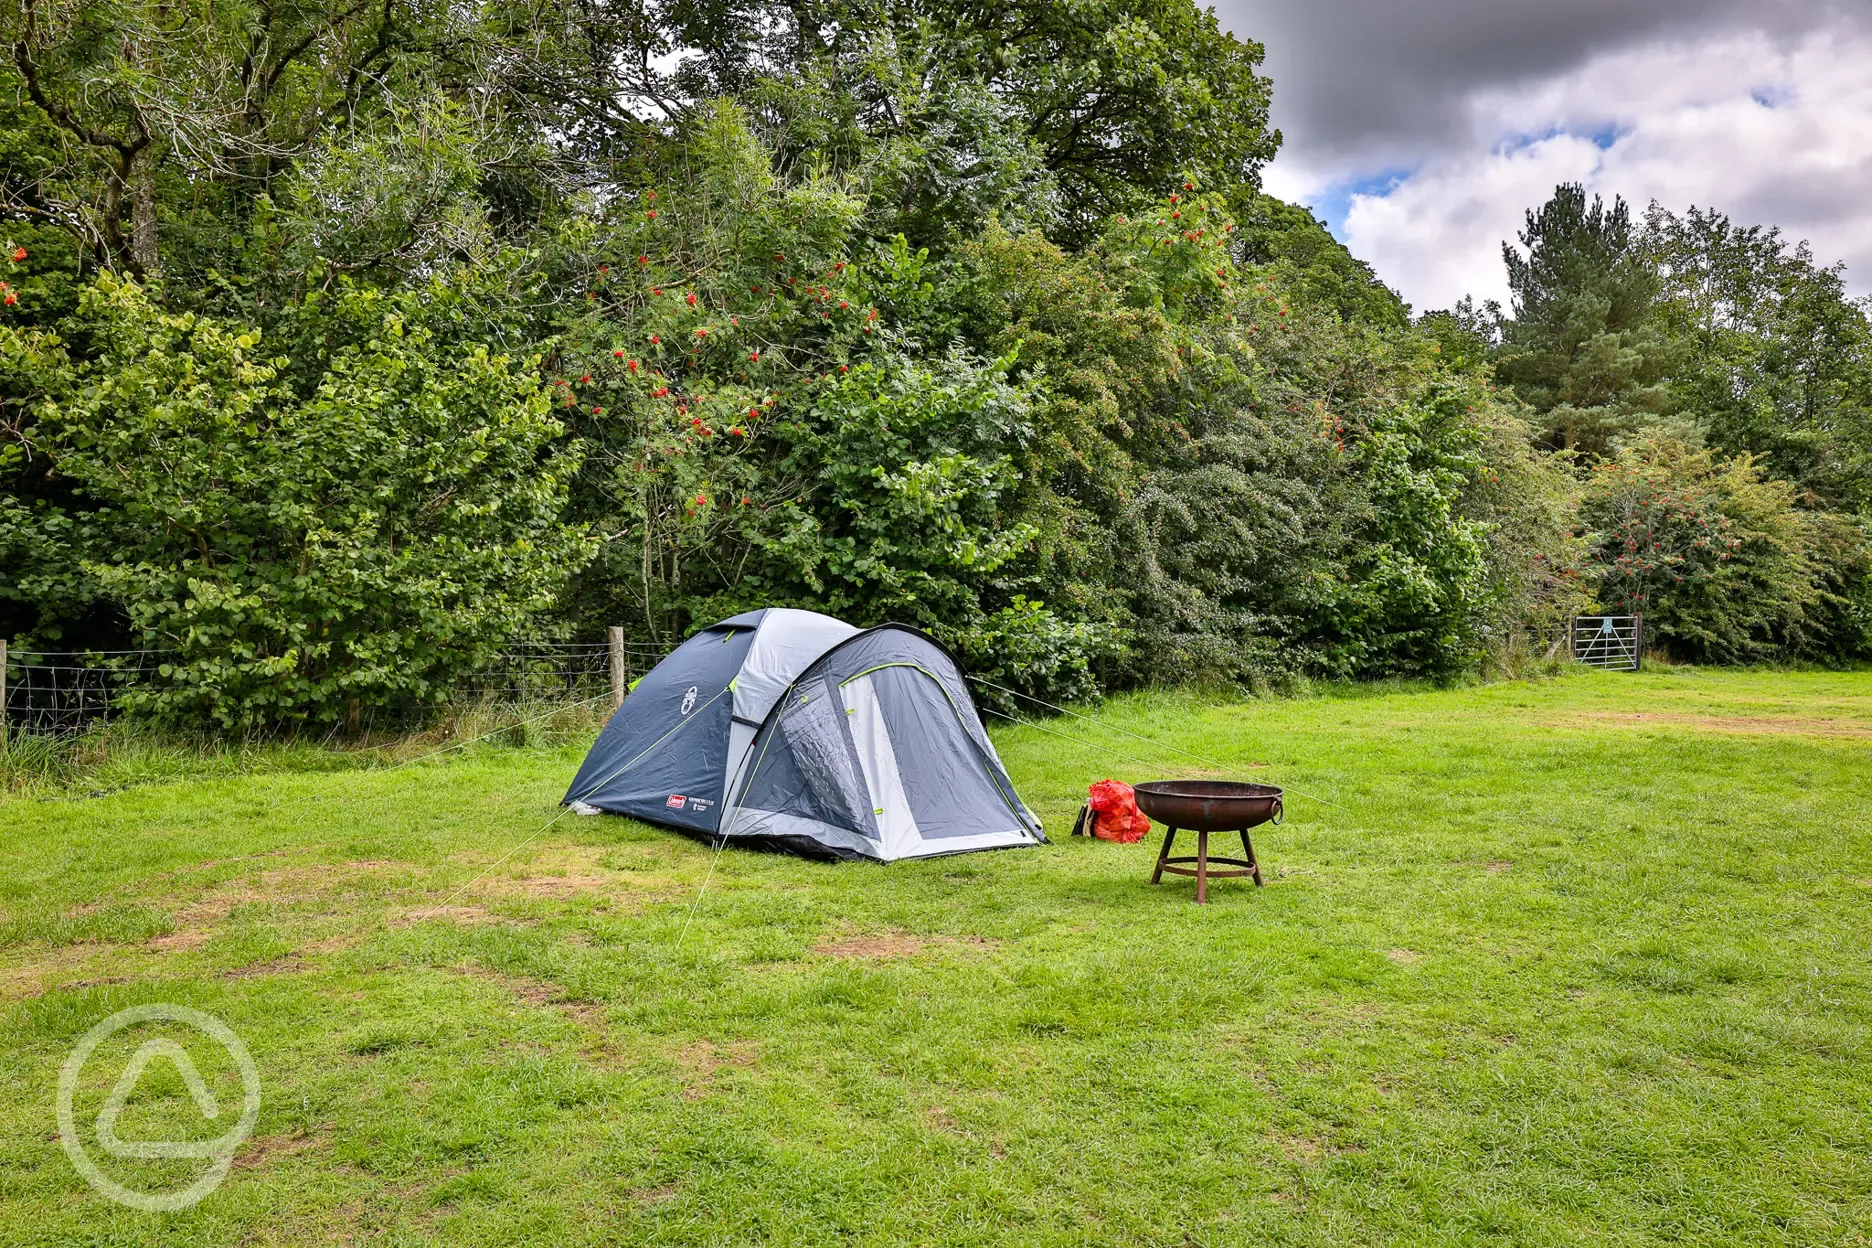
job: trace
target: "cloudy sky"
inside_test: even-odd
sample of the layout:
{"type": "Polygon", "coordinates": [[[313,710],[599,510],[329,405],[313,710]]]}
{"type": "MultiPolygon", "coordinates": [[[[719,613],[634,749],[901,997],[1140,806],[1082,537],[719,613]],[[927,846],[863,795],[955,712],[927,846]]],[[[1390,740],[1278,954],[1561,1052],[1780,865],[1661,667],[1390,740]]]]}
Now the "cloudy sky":
{"type": "Polygon", "coordinates": [[[1640,210],[1651,198],[1679,210],[1691,204],[1717,208],[1741,223],[1779,224],[1789,236],[1811,239],[1818,260],[1846,262],[1853,290],[1872,293],[1872,0],[1212,0],[1224,25],[1268,46],[1266,69],[1274,81],[1274,120],[1286,135],[1282,153],[1265,175],[1269,191],[1311,205],[1343,241],[1420,310],[1446,306],[1465,293],[1507,300],[1499,247],[1560,181],[1580,181],[1608,197],[1621,193],[1640,210]]]}

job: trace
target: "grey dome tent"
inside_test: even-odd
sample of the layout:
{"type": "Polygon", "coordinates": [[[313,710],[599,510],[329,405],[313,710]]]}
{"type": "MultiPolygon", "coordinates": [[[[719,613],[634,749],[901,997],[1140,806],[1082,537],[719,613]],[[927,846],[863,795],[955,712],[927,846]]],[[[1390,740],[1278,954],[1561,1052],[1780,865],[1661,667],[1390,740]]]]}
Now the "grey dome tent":
{"type": "Polygon", "coordinates": [[[864,630],[815,612],[774,608],[740,614],[693,635],[634,685],[595,743],[564,799],[568,805],[622,814],[712,840],[774,846],[817,857],[898,860],[1046,842],[1040,822],[1019,798],[983,727],[957,661],[939,644],[917,629],[895,624],[864,630]]]}

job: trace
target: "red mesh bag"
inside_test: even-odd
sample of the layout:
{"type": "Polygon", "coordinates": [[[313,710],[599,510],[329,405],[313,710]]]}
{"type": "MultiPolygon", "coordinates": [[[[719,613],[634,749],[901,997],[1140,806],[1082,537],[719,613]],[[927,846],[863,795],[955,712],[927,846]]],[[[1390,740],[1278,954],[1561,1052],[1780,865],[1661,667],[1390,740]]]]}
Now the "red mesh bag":
{"type": "Polygon", "coordinates": [[[1100,839],[1123,843],[1134,843],[1143,839],[1150,829],[1149,820],[1137,807],[1132,786],[1106,778],[1089,787],[1089,805],[1094,814],[1092,835],[1100,839]]]}

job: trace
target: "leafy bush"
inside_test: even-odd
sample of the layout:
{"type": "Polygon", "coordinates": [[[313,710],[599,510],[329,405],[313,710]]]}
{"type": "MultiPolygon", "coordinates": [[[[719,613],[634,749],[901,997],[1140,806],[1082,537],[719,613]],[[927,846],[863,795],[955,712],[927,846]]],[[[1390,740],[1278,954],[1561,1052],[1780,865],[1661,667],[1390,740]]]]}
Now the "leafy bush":
{"type": "Polygon", "coordinates": [[[1843,265],[1821,267],[1804,241],[1792,245],[1774,228],[1738,226],[1721,213],[1693,208],[1680,217],[1653,203],[1647,212],[1643,243],[1663,283],[1657,318],[1682,344],[1684,359],[1669,382],[1679,408],[1694,415],[1702,440],[1729,452],[1753,452],[1775,476],[1792,480],[1845,512],[1872,510],[1872,302],[1849,296],[1843,265]]]}
{"type": "Polygon", "coordinates": [[[0,186],[14,210],[0,253],[0,635],[68,647],[176,649],[163,684],[138,696],[149,715],[211,729],[429,717],[447,685],[505,635],[625,629],[665,649],[722,615],[770,604],[921,623],[995,683],[1060,698],[1128,684],[1452,674],[1553,631],[1597,590],[1610,606],[1643,604],[1655,637],[1699,659],[1854,655],[1872,646],[1872,309],[1805,248],[1711,212],[1631,214],[1562,186],[1505,253],[1513,310],[1466,301],[1421,319],[1305,210],[1264,195],[1258,170],[1277,148],[1261,51],[1191,0],[1013,0],[996,6],[935,0],[923,6],[638,5],[621,20],[605,6],[292,9],[246,76],[221,72],[253,51],[241,10],[198,24],[150,69],[138,22],[52,22],[15,48],[13,104],[0,103],[0,186]],[[1638,449],[1583,485],[1580,468],[1641,437],[1758,454],[1770,473],[1683,447],[1638,449]],[[105,278],[79,301],[85,274],[139,274],[150,294],[105,278]]]}
{"type": "Polygon", "coordinates": [[[80,615],[95,596],[94,588],[74,562],[75,548],[69,520],[57,503],[69,491],[55,478],[50,460],[23,437],[35,407],[49,395],[70,387],[73,365],[63,341],[55,334],[39,328],[0,324],[0,571],[0,636],[10,634],[58,640],[63,623],[80,615]]]}
{"type": "Polygon", "coordinates": [[[1025,510],[1037,529],[1035,577],[1046,601],[1134,636],[1120,679],[1258,681],[1289,674],[1446,673],[1470,663],[1503,598],[1524,588],[1511,563],[1546,542],[1534,530],[1555,520],[1552,508],[1514,508],[1483,482],[1541,478],[1511,416],[1479,377],[1455,378],[1430,343],[1399,323],[1350,325],[1314,289],[1318,274],[1285,260],[1263,266],[1239,265],[1230,251],[1235,228],[1222,201],[1187,182],[1145,213],[1114,218],[1094,249],[1072,257],[1036,234],[1017,238],[992,230],[965,252],[923,318],[1007,355],[1033,394],[1035,436],[1016,451],[1025,510]]]}
{"type": "Polygon", "coordinates": [[[1498,670],[1516,670],[1530,650],[1555,650],[1572,617],[1589,612],[1594,600],[1585,571],[1586,541],[1578,526],[1580,487],[1571,457],[1546,453],[1534,445],[1532,424],[1512,402],[1505,402],[1478,376],[1465,388],[1465,404],[1482,439],[1478,450],[1484,466],[1466,486],[1456,510],[1483,526],[1488,581],[1483,629],[1490,664],[1498,670]]]}
{"type": "Polygon", "coordinates": [[[1683,657],[1700,661],[1737,662],[1863,648],[1864,533],[1839,517],[1801,510],[1793,484],[1768,478],[1751,455],[1728,458],[1672,441],[1637,444],[1592,470],[1581,513],[1590,530],[1592,573],[1602,606],[1617,613],[1644,614],[1647,635],[1683,657]]]}
{"type": "Polygon", "coordinates": [[[1087,664],[1110,640],[1110,629],[1083,623],[1071,627],[1024,592],[1034,589],[1028,557],[1038,531],[1014,504],[1020,480],[1013,453],[1034,438],[1030,396],[1005,378],[1009,360],[987,364],[955,354],[930,366],[885,352],[826,389],[806,418],[781,427],[777,435],[791,445],[779,471],[808,485],[780,510],[780,531],[763,543],[761,572],[747,578],[750,585],[854,619],[914,622],[963,652],[985,674],[1059,697],[1091,692],[1087,664]]]}
{"type": "Polygon", "coordinates": [[[130,695],[136,708],[162,720],[245,728],[296,721],[357,724],[364,709],[393,714],[439,703],[454,680],[544,609],[585,556],[586,542],[559,518],[578,455],[554,446],[563,433],[533,372],[487,350],[443,351],[427,325],[476,297],[471,279],[388,295],[339,284],[333,293],[308,296],[290,312],[304,340],[323,344],[320,358],[297,365],[315,384],[298,393],[283,380],[288,361],[265,356],[261,334],[192,315],[165,314],[140,288],[105,276],[84,297],[79,320],[93,352],[65,393],[39,405],[29,439],[80,492],[68,514],[24,517],[38,533],[68,533],[80,557],[65,576],[88,576],[96,594],[119,607],[145,644],[174,652],[158,684],[130,695]]]}
{"type": "Polygon", "coordinates": [[[1147,680],[1205,677],[1252,682],[1285,674],[1348,676],[1387,673],[1445,674],[1472,662],[1495,597],[1487,556],[1488,522],[1465,513],[1470,490],[1490,469],[1486,431],[1476,408],[1489,402],[1478,384],[1450,379],[1424,341],[1409,332],[1353,325],[1291,298],[1298,275],[1280,265],[1249,274],[1237,330],[1247,348],[1233,353],[1225,333],[1194,341],[1179,389],[1181,438],[1167,440],[1137,500],[1135,542],[1150,553],[1141,566],[1138,662],[1147,680]]]}
{"type": "MultiPolygon", "coordinates": [[[[1534,464],[1522,428],[1478,372],[1451,366],[1349,259],[1327,251],[1303,222],[1264,221],[1241,243],[1223,195],[1184,178],[1157,201],[1108,218],[1082,253],[989,223],[945,254],[867,237],[867,204],[855,184],[817,167],[789,172],[738,104],[723,100],[687,121],[668,188],[616,196],[565,222],[541,252],[503,255],[503,277],[371,295],[343,284],[265,314],[275,360],[221,325],[147,312],[168,333],[199,337],[167,354],[190,355],[202,413],[228,413],[196,493],[219,508],[223,477],[266,495],[233,530],[265,532],[264,549],[162,559],[95,534],[75,572],[148,634],[186,638],[195,655],[149,707],[167,716],[202,703],[207,682],[268,720],[430,705],[453,669],[415,639],[450,614],[475,636],[500,636],[540,608],[553,580],[535,567],[463,564],[458,596],[438,562],[404,601],[417,634],[369,633],[329,621],[383,609],[413,516],[389,516],[302,543],[335,574],[282,592],[287,506],[344,515],[345,499],[275,487],[280,480],[400,470],[397,448],[341,429],[312,396],[365,386],[346,352],[404,369],[380,344],[387,313],[414,324],[407,389],[382,402],[343,395],[368,426],[431,427],[476,398],[521,406],[523,428],[500,433],[509,488],[528,454],[546,463],[559,426],[588,455],[576,478],[560,463],[547,493],[498,509],[540,527],[537,550],[554,549],[558,506],[597,535],[595,563],[556,605],[579,626],[620,622],[646,640],[672,642],[698,626],[754,605],[799,605],[869,624],[898,619],[926,627],[993,682],[1056,699],[1133,681],[1259,683],[1301,675],[1448,674],[1474,662],[1494,626],[1556,611],[1570,583],[1536,565],[1566,563],[1565,472],[1534,464]],[[484,343],[542,341],[543,392],[511,374],[484,343]],[[332,437],[278,446],[295,420],[332,437]],[[448,376],[434,362],[460,357],[486,375],[448,376]],[[333,599],[336,568],[354,566],[357,583],[333,599]],[[328,644],[341,647],[342,682],[327,680],[328,644]],[[247,409],[293,414],[253,426],[247,409]]],[[[124,361],[142,360],[114,386],[174,387],[142,340],[106,325],[87,329],[85,395],[124,361]]],[[[114,438],[155,401],[105,388],[72,410],[114,438]]],[[[81,464],[67,473],[88,501],[67,518],[96,527],[126,488],[81,464]]],[[[358,139],[367,162],[411,163],[390,146],[358,139]]],[[[301,180],[348,170],[337,148],[301,180]]],[[[268,228],[306,231],[288,211],[268,228]]]]}
{"type": "Polygon", "coordinates": [[[777,176],[741,109],[724,103],[690,128],[690,186],[681,194],[644,191],[587,234],[568,236],[563,264],[582,275],[591,295],[562,316],[553,382],[566,418],[595,450],[578,502],[598,530],[612,535],[595,570],[598,592],[577,605],[586,620],[623,620],[661,640],[751,606],[797,604],[868,624],[897,620],[921,625],[1000,678],[1042,680],[1050,693],[1069,697],[1089,690],[1088,663],[1109,643],[1110,629],[1063,619],[1046,606],[1033,572],[1039,527],[1026,516],[1037,483],[1027,471],[1037,393],[984,353],[919,351],[889,314],[927,296],[907,244],[861,265],[860,203],[841,182],[814,173],[790,182],[777,176]]]}
{"type": "Polygon", "coordinates": [[[592,450],[573,505],[606,539],[588,587],[571,604],[576,617],[593,625],[622,621],[652,641],[674,641],[759,591],[739,582],[754,547],[779,530],[779,512],[801,485],[774,470],[788,446],[771,431],[810,412],[819,391],[862,355],[880,327],[859,289],[849,248],[862,205],[840,183],[814,175],[792,184],[775,176],[741,109],[725,103],[689,128],[692,182],[683,195],[646,190],[564,236],[551,264],[582,296],[553,308],[556,349],[547,361],[562,417],[592,450]]]}

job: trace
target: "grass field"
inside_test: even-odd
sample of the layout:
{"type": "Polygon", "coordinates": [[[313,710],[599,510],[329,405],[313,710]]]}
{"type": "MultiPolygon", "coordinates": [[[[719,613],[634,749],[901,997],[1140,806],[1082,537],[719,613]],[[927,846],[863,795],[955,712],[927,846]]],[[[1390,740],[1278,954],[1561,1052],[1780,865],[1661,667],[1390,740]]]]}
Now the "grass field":
{"type": "MultiPolygon", "coordinates": [[[[706,846],[617,818],[565,818],[501,861],[553,816],[579,748],[491,749],[393,771],[277,772],[138,786],[104,796],[0,801],[0,979],[8,1060],[0,1070],[0,1243],[149,1244],[1866,1244],[1872,1217],[1872,674],[1682,671],[1435,691],[1373,691],[1241,703],[1161,694],[1110,702],[1100,716],[1334,803],[1293,798],[1286,824],[1257,838],[1270,886],[1221,881],[1198,909],[1189,879],[1146,885],[1153,849],[1065,837],[1088,780],[1188,774],[1171,754],[1146,767],[1028,727],[995,734],[1017,783],[1057,837],[1051,847],[877,867],[728,851],[711,870],[706,846]],[[53,1107],[60,1066],[81,1034],[115,1009],[147,1001],[186,1004],[222,1018],[250,1047],[265,1088],[257,1126],[218,1191],[185,1213],[138,1213],[95,1196],[61,1151],[53,1107]]],[[[174,1067],[151,1065],[116,1128],[126,1140],[176,1134],[199,1117],[174,1067]]],[[[141,1032],[100,1047],[76,1092],[77,1121],[92,1120],[141,1032]]],[[[188,1181],[203,1163],[114,1160],[92,1149],[123,1182],[188,1181]]],[[[1044,726],[1148,757],[1152,748],[1070,718],[1044,726]]],[[[230,1069],[203,1062],[222,1104],[241,1099],[230,1069]]]]}

